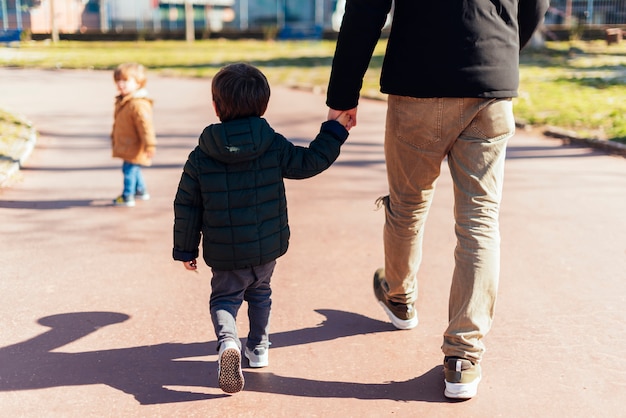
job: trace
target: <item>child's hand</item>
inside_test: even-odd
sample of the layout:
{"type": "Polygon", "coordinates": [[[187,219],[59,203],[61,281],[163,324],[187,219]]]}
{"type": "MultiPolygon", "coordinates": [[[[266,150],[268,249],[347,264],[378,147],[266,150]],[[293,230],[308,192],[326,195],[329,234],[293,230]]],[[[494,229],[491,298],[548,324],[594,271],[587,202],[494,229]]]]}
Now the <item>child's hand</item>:
{"type": "Polygon", "coordinates": [[[329,110],[328,117],[329,120],[335,120],[342,124],[347,130],[349,130],[356,125],[356,114],[357,108],[353,108],[348,110],[342,111],[331,109],[329,110]]]}
{"type": "Polygon", "coordinates": [[[155,153],[153,150],[150,150],[145,152],[146,156],[151,159],[154,157],[155,153]]]}
{"type": "Polygon", "coordinates": [[[197,269],[197,261],[195,258],[194,260],[188,261],[183,262],[185,269],[192,271],[196,271],[197,269]]]}
{"type": "Polygon", "coordinates": [[[350,130],[352,126],[351,119],[347,112],[342,112],[335,120],[342,124],[346,129],[346,130],[350,130]]]}

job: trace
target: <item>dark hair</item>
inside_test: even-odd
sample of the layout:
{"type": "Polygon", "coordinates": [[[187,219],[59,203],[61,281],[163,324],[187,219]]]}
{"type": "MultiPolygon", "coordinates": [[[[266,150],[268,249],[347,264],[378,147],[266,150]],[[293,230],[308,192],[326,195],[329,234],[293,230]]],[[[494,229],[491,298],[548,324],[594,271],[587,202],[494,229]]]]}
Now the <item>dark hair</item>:
{"type": "Polygon", "coordinates": [[[243,63],[237,63],[225,66],[216,74],[212,81],[212,94],[218,116],[222,122],[231,120],[254,116],[260,117],[266,112],[270,95],[270,89],[268,81],[262,72],[254,66],[243,63]]]}

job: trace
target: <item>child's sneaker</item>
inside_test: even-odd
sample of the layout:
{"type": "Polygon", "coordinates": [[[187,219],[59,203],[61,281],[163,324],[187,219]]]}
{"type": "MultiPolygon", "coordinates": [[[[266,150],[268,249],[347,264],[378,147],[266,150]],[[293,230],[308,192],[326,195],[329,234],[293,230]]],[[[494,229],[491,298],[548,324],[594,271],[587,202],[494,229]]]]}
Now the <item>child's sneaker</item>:
{"type": "Polygon", "coordinates": [[[146,201],[150,199],[150,194],[146,191],[137,191],[135,194],[135,198],[141,200],[146,201]]]}
{"type": "Polygon", "coordinates": [[[241,367],[241,355],[239,347],[234,341],[229,339],[222,342],[220,347],[218,361],[218,380],[219,386],[225,393],[235,393],[241,391],[244,385],[244,379],[241,367]]]}
{"type": "Polygon", "coordinates": [[[456,357],[445,357],[444,362],[445,388],[444,395],[449,398],[458,399],[469,399],[475,396],[477,392],[478,385],[481,379],[481,369],[479,364],[475,364],[468,360],[456,357]]]}
{"type": "Polygon", "coordinates": [[[112,201],[114,206],[119,206],[134,207],[135,205],[135,199],[131,197],[127,198],[125,198],[122,194],[112,201]]]}
{"type": "Polygon", "coordinates": [[[248,359],[250,367],[255,368],[259,368],[268,366],[269,362],[268,355],[268,350],[266,347],[258,346],[252,350],[245,346],[244,356],[248,359]]]}

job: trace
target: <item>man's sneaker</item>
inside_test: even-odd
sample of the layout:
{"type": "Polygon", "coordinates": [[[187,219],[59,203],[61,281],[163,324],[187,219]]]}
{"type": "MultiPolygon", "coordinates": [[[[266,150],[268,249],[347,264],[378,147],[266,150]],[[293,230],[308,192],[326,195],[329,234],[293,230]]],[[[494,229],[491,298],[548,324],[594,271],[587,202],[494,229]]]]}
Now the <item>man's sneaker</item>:
{"type": "Polygon", "coordinates": [[[220,388],[227,393],[235,393],[241,391],[244,385],[244,377],[241,368],[241,354],[238,346],[233,340],[226,340],[221,343],[218,360],[218,383],[220,388]]]}
{"type": "Polygon", "coordinates": [[[374,293],[376,298],[384,310],[394,326],[399,329],[410,329],[416,327],[418,323],[418,319],[416,311],[412,304],[406,305],[408,304],[397,303],[387,300],[383,287],[389,288],[385,280],[385,273],[382,267],[375,272],[373,283],[374,293]]]}
{"type": "Polygon", "coordinates": [[[268,357],[268,349],[264,347],[258,346],[252,350],[245,346],[244,356],[248,359],[250,367],[254,368],[267,367],[269,362],[268,357]]]}
{"type": "Polygon", "coordinates": [[[456,357],[445,357],[444,362],[445,390],[444,395],[449,398],[456,399],[469,399],[475,396],[477,392],[478,385],[481,379],[481,369],[479,364],[475,364],[468,360],[456,357]]]}
{"type": "Polygon", "coordinates": [[[135,198],[141,200],[146,201],[150,199],[150,194],[146,191],[137,191],[135,194],[135,198]]]}
{"type": "Polygon", "coordinates": [[[113,200],[113,205],[115,206],[119,206],[134,207],[135,205],[135,199],[131,197],[132,198],[126,198],[122,195],[119,196],[113,200]]]}

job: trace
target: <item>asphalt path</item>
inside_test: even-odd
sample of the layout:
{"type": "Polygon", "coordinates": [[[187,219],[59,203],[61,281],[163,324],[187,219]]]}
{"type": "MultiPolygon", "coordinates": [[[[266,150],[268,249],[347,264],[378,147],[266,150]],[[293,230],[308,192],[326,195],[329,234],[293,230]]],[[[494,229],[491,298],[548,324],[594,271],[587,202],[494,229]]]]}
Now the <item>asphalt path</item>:
{"type": "MultiPolygon", "coordinates": [[[[443,397],[441,338],[447,322],[447,299],[453,265],[452,185],[445,163],[427,225],[425,258],[420,272],[419,327],[409,331],[395,331],[374,299],[371,287],[372,272],[382,264],[383,211],[375,211],[374,199],[387,193],[383,152],[384,102],[362,100],[358,120],[336,164],[317,178],[287,182],[292,239],[289,252],[279,260],[274,279],[270,367],[245,370],[245,391],[231,396],[217,388],[215,340],[208,310],[210,270],[202,264],[197,275],[171,259],[173,211],[172,203],[182,166],[203,127],[216,121],[210,102],[210,80],[150,76],[147,86],[155,100],[155,121],[159,144],[153,167],[144,170],[152,199],[133,208],[112,207],[109,202],[122,191],[121,161],[110,158],[109,136],[115,91],[110,72],[0,69],[0,106],[24,115],[35,123],[41,137],[14,184],[0,191],[0,417],[184,417],[205,416],[448,417],[623,417],[626,385],[626,159],[521,131],[510,141],[502,210],[502,275],[494,329],[485,339],[487,347],[478,397],[465,402],[450,402],[443,397]]],[[[307,145],[326,116],[324,96],[275,86],[266,117],[275,129],[299,144],[307,145]]],[[[242,337],[248,332],[244,306],[237,320],[242,337]]]]}

